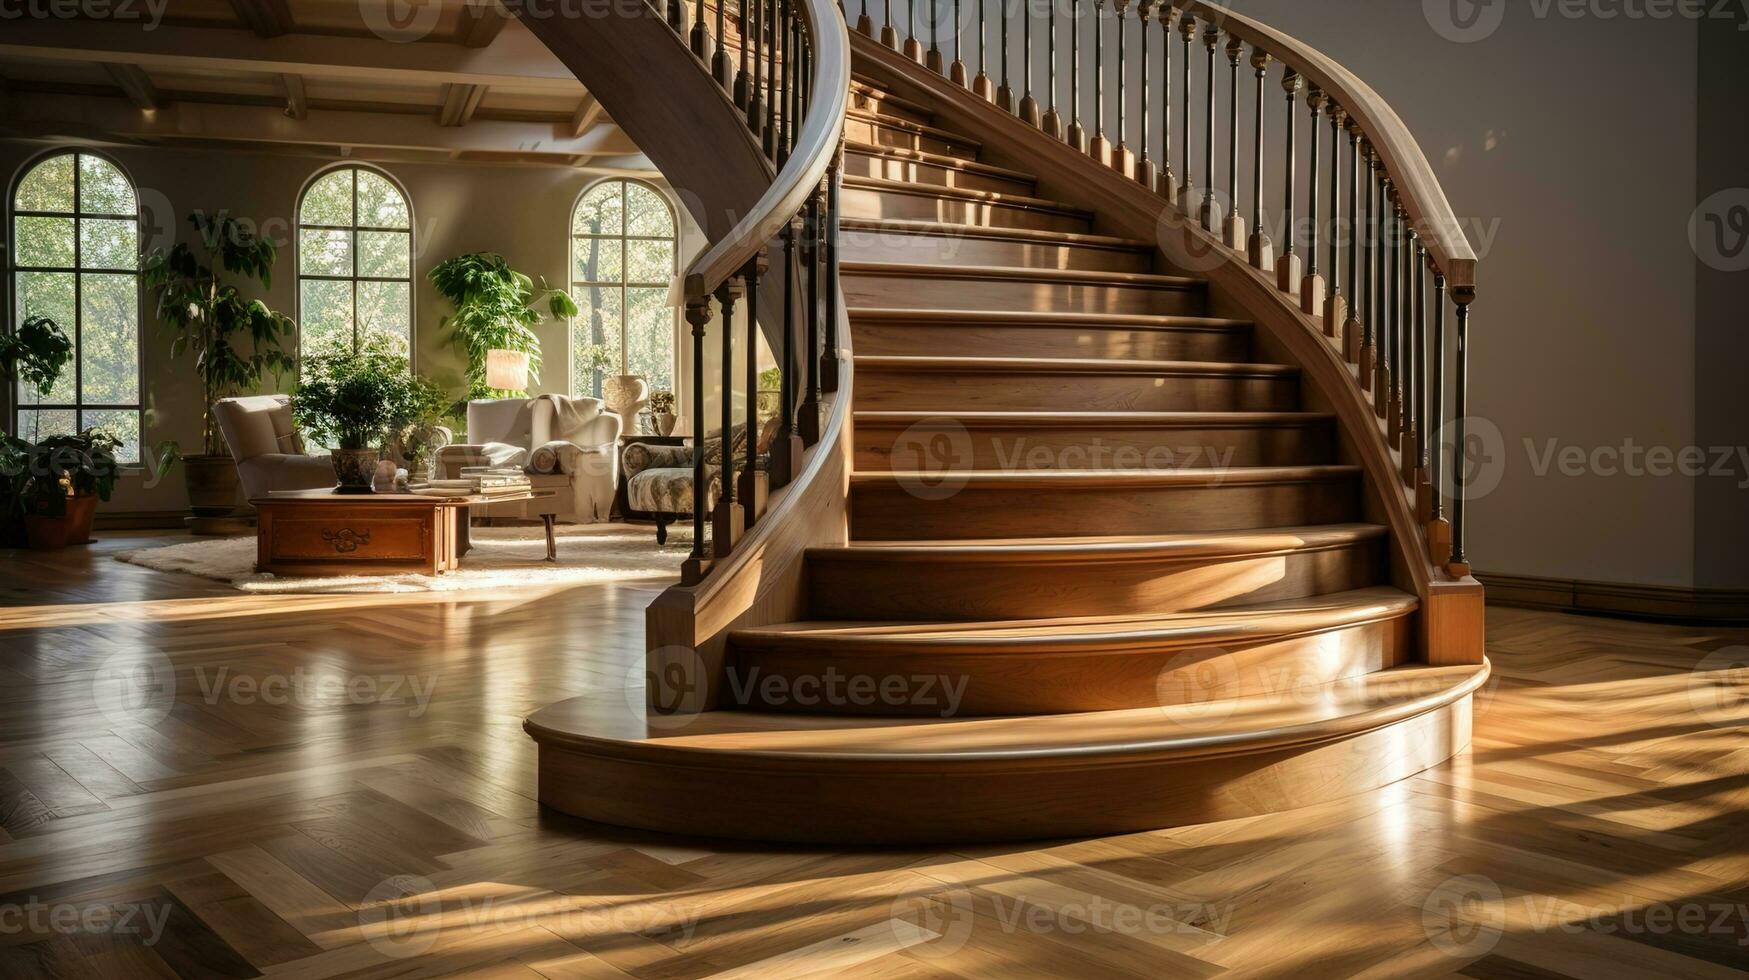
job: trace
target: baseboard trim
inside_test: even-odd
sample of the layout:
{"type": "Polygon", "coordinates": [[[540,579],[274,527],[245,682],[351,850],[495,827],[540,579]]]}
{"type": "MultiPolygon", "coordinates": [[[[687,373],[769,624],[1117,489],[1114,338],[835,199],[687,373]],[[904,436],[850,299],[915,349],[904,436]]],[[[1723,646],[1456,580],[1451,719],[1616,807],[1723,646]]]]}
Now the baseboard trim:
{"type": "Polygon", "coordinates": [[[97,530],[138,530],[183,529],[190,512],[186,510],[171,511],[99,512],[94,516],[93,527],[97,530]]]}
{"type": "Polygon", "coordinates": [[[1476,572],[1476,577],[1485,586],[1490,604],[1624,617],[1700,623],[1733,623],[1749,621],[1749,589],[1721,589],[1641,585],[1476,572]]]}

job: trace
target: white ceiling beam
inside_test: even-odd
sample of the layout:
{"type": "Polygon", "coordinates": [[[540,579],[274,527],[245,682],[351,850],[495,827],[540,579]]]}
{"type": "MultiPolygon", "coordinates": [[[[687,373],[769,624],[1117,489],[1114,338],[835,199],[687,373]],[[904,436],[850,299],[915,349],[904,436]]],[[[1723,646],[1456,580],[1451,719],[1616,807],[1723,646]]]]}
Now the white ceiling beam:
{"type": "Polygon", "coordinates": [[[306,119],[309,111],[305,82],[301,75],[293,74],[281,74],[280,78],[286,94],[286,116],[291,119],[300,121],[306,119]]]}
{"type": "Polygon", "coordinates": [[[464,11],[462,42],[468,48],[483,48],[493,44],[513,16],[495,0],[471,0],[464,11]]]}
{"type": "Polygon", "coordinates": [[[240,20],[259,37],[270,38],[287,33],[292,29],[293,21],[285,0],[230,0],[232,8],[240,20]]]}
{"type": "Polygon", "coordinates": [[[457,127],[466,126],[471,121],[487,90],[487,86],[466,84],[452,84],[445,87],[442,104],[439,110],[439,125],[446,127],[457,127]]]}
{"type": "Polygon", "coordinates": [[[155,110],[161,107],[163,101],[150,77],[140,68],[134,65],[111,63],[105,63],[101,66],[130,102],[141,110],[155,110]]]}
{"type": "Polygon", "coordinates": [[[598,125],[582,137],[570,138],[567,125],[477,119],[465,127],[442,127],[429,115],[310,108],[306,121],[291,120],[277,107],[180,102],[168,103],[151,115],[140,113],[121,100],[35,92],[29,99],[14,100],[14,109],[0,125],[25,136],[86,138],[94,133],[109,134],[112,138],[137,141],[212,140],[372,148],[577,156],[628,155],[640,152],[628,136],[616,126],[598,125]]]}
{"type": "Polygon", "coordinates": [[[156,68],[256,74],[299,74],[309,78],[330,78],[397,84],[476,84],[527,91],[577,94],[583,87],[567,67],[527,31],[509,33],[487,48],[469,48],[454,44],[390,43],[375,39],[290,34],[263,39],[246,30],[209,28],[143,31],[129,25],[43,18],[11,21],[0,35],[0,59],[21,58],[69,62],[134,64],[150,70],[156,68]]]}

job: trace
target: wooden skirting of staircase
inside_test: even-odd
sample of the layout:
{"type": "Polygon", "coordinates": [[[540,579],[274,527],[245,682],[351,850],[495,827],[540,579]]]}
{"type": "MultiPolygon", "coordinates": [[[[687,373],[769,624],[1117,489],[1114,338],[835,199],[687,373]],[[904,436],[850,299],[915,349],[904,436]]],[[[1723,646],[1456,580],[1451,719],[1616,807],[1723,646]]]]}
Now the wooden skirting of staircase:
{"type": "Polygon", "coordinates": [[[1491,603],[1557,611],[1702,624],[1709,623],[1736,624],[1749,622],[1749,589],[1725,589],[1661,586],[1478,572],[1476,576],[1488,590],[1491,603]]]}

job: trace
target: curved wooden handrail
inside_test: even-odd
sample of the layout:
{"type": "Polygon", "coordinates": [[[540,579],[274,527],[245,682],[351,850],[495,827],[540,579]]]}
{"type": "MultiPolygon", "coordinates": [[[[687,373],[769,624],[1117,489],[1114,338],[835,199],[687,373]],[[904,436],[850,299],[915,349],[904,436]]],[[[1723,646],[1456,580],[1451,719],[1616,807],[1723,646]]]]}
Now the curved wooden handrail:
{"type": "Polygon", "coordinates": [[[701,300],[739,271],[787,225],[819,187],[838,151],[848,105],[851,66],[848,30],[834,0],[801,0],[801,9],[813,42],[814,71],[808,101],[809,110],[785,164],[753,207],[733,228],[696,258],[682,277],[687,300],[701,300]]]}
{"type": "Polygon", "coordinates": [[[1396,187],[1408,218],[1453,293],[1474,290],[1477,258],[1419,144],[1390,105],[1360,78],[1320,51],[1254,19],[1206,0],[1174,0],[1173,6],[1282,61],[1343,108],[1381,158],[1396,187]]]}

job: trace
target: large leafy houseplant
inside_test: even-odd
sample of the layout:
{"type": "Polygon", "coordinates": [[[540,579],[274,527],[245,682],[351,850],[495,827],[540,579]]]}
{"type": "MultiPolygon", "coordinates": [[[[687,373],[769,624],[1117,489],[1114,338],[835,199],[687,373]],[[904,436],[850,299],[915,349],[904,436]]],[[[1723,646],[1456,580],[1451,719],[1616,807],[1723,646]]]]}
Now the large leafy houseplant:
{"type": "Polygon", "coordinates": [[[305,359],[299,383],[292,397],[294,419],[299,428],[316,441],[353,452],[378,446],[402,428],[418,420],[421,414],[433,410],[434,399],[444,399],[440,391],[434,395],[429,383],[410,374],[407,358],[391,350],[385,343],[373,337],[355,349],[344,345],[316,352],[305,359]]]}
{"type": "Polygon", "coordinates": [[[284,348],[296,333],[293,318],[269,309],[261,300],[248,298],[229,275],[269,288],[277,251],[274,245],[222,210],[215,213],[196,211],[187,218],[197,232],[197,247],[178,242],[167,254],[160,250],[148,257],[143,267],[144,285],[155,295],[157,318],[173,334],[170,353],[173,358],[192,351],[203,388],[204,405],[203,452],[210,457],[225,452],[212,408],[218,399],[257,389],[267,372],[279,376],[294,366],[294,356],[284,348]]]}
{"type": "Polygon", "coordinates": [[[47,396],[72,358],[72,343],[54,320],[44,316],[29,316],[13,332],[0,332],[0,370],[7,381],[20,381],[33,388],[41,395],[47,396]]]}
{"type": "Polygon", "coordinates": [[[541,361],[539,340],[533,329],[549,315],[558,320],[576,316],[579,308],[569,294],[512,269],[501,254],[481,252],[460,255],[440,263],[429,272],[428,279],[455,310],[440,323],[451,331],[452,340],[466,355],[469,397],[478,398],[514,394],[489,388],[486,381],[487,353],[492,350],[507,350],[528,354],[531,378],[538,380],[541,361]]]}
{"type": "Polygon", "coordinates": [[[76,434],[52,436],[35,443],[12,436],[0,436],[0,492],[4,492],[4,514],[0,518],[0,536],[13,544],[27,535],[33,548],[57,548],[67,543],[87,542],[97,502],[110,500],[121,470],[115,454],[122,443],[112,435],[97,429],[76,434]]]}

